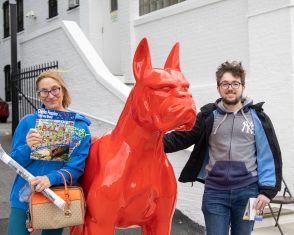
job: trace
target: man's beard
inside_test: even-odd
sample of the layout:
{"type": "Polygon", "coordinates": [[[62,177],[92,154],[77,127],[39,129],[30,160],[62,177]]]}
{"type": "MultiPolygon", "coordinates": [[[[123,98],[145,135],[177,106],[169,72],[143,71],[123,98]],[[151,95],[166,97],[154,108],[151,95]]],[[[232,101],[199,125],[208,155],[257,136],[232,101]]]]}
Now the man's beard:
{"type": "Polygon", "coordinates": [[[222,98],[223,103],[227,105],[235,105],[239,103],[241,100],[242,102],[242,95],[238,96],[240,97],[237,97],[233,100],[228,100],[224,98],[222,98]]]}

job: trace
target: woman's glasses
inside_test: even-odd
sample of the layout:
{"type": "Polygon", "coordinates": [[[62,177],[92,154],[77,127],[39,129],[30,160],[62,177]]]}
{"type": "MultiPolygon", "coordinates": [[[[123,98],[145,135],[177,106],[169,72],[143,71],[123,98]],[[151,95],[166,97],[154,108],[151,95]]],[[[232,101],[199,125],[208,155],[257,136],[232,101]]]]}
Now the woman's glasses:
{"type": "Polygon", "coordinates": [[[50,90],[46,90],[46,89],[38,91],[37,90],[38,95],[42,98],[45,98],[49,96],[49,92],[50,93],[54,96],[56,96],[60,94],[60,92],[61,88],[59,87],[55,87],[57,88],[53,88],[50,90]]]}

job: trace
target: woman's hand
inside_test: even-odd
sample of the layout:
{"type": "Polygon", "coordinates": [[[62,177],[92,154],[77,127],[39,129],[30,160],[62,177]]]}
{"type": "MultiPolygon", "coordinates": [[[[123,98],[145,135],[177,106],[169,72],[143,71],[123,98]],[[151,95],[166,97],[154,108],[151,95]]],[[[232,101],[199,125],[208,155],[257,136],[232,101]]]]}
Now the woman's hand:
{"type": "Polygon", "coordinates": [[[258,211],[262,212],[264,208],[270,201],[271,200],[264,195],[260,194],[259,194],[255,201],[253,205],[253,208],[257,211],[258,211]]]}
{"type": "Polygon", "coordinates": [[[46,176],[38,176],[36,177],[35,177],[29,182],[31,187],[32,191],[41,192],[45,189],[50,187],[51,185],[49,178],[46,176]]]}
{"type": "Polygon", "coordinates": [[[38,132],[36,129],[32,128],[31,128],[28,133],[26,137],[26,140],[28,145],[31,149],[42,142],[42,137],[38,132]]]}

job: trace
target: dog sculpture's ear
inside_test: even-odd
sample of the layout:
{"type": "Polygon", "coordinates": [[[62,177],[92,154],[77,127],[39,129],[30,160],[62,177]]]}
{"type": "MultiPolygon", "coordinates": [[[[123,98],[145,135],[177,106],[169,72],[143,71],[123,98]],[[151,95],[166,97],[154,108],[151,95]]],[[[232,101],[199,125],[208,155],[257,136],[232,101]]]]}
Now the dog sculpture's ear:
{"type": "Polygon", "coordinates": [[[171,69],[181,71],[180,69],[179,54],[179,43],[177,42],[173,47],[167,59],[165,64],[164,69],[171,69]]]}
{"type": "Polygon", "coordinates": [[[143,78],[145,74],[150,72],[152,68],[151,58],[150,56],[150,52],[147,40],[146,38],[143,38],[139,44],[136,50],[133,61],[133,71],[136,81],[138,81],[143,78]]]}

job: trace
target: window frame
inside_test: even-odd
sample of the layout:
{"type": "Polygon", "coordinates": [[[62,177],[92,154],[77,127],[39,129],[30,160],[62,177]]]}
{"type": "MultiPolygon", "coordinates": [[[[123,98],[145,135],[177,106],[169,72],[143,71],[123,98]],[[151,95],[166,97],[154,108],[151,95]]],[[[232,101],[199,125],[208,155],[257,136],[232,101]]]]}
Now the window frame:
{"type": "Polygon", "coordinates": [[[118,0],[110,0],[110,13],[114,12],[118,10],[118,0]]]}
{"type": "Polygon", "coordinates": [[[158,10],[174,5],[182,2],[187,0],[139,0],[139,16],[142,16],[158,10]]]}
{"type": "Polygon", "coordinates": [[[50,19],[55,17],[58,16],[58,0],[48,0],[48,18],[46,19],[50,19]]]}
{"type": "Polygon", "coordinates": [[[9,64],[4,66],[4,70],[2,71],[4,71],[5,87],[5,100],[7,101],[11,101],[12,99],[12,93],[11,86],[12,88],[11,73],[11,67],[9,64]]]}
{"type": "Polygon", "coordinates": [[[17,32],[23,31],[24,29],[24,15],[23,4],[23,0],[17,0],[17,32]]]}
{"type": "Polygon", "coordinates": [[[68,10],[71,10],[76,8],[80,6],[80,1],[78,0],[68,0],[68,10]],[[70,3],[72,1],[74,1],[74,6],[71,6],[70,3]]]}
{"type": "Polygon", "coordinates": [[[10,36],[10,14],[9,9],[10,9],[9,5],[9,1],[8,0],[6,1],[2,4],[3,18],[3,38],[6,38],[10,36]]]}

